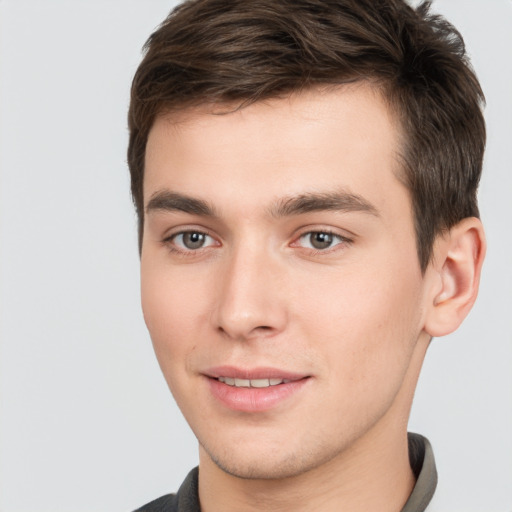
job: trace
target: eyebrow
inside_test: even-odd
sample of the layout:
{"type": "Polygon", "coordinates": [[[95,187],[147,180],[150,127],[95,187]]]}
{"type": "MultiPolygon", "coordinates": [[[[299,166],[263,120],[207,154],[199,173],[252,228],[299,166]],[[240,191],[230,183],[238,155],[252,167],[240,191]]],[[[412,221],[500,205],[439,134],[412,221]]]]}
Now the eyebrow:
{"type": "MultiPolygon", "coordinates": [[[[364,212],[379,217],[379,210],[362,196],[341,190],[333,192],[307,193],[280,199],[271,206],[269,210],[271,216],[277,218],[303,214],[320,211],[359,212],[364,212]]],[[[215,208],[206,201],[183,194],[166,190],[154,192],[146,207],[146,213],[153,211],[179,211],[190,214],[206,217],[218,217],[215,208]]]]}
{"type": "Polygon", "coordinates": [[[283,217],[303,214],[312,212],[323,211],[356,212],[364,212],[379,217],[380,215],[378,209],[372,204],[361,196],[342,190],[338,191],[321,193],[307,193],[281,199],[271,208],[270,212],[273,217],[283,217]]]}
{"type": "Polygon", "coordinates": [[[175,211],[179,211],[190,214],[208,217],[217,217],[214,207],[207,202],[203,200],[167,190],[154,192],[146,207],[146,213],[150,213],[152,211],[166,211],[170,212],[175,211]]]}

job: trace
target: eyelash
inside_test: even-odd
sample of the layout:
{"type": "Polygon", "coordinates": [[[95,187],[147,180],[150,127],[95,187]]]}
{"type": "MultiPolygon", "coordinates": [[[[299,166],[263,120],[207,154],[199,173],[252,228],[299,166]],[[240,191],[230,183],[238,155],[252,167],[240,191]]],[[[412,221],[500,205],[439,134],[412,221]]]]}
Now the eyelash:
{"type": "MultiPolygon", "coordinates": [[[[353,240],[332,230],[326,229],[320,229],[316,230],[303,231],[289,246],[296,247],[304,249],[313,255],[325,255],[340,249],[338,246],[346,246],[352,244],[353,240]],[[305,237],[313,235],[314,234],[320,234],[330,236],[339,240],[339,242],[330,247],[323,249],[317,249],[298,246],[299,241],[305,237]]],[[[189,229],[180,231],[172,234],[162,240],[162,244],[167,247],[170,252],[179,256],[186,257],[192,257],[196,256],[213,245],[202,246],[196,249],[185,249],[177,247],[174,242],[177,237],[189,234],[201,235],[210,238],[215,241],[214,237],[206,231],[189,229]]]]}
{"type": "Polygon", "coordinates": [[[195,249],[188,249],[180,248],[175,245],[175,239],[180,236],[183,236],[189,234],[201,235],[215,240],[215,238],[207,232],[200,230],[189,229],[187,230],[183,230],[172,234],[168,236],[162,240],[163,245],[167,247],[170,252],[179,256],[188,257],[194,256],[198,254],[202,249],[206,249],[211,246],[202,247],[195,249]]]}
{"type": "Polygon", "coordinates": [[[337,246],[346,246],[351,244],[353,240],[336,232],[332,230],[326,229],[319,229],[317,230],[312,230],[306,231],[300,234],[291,245],[292,247],[297,246],[293,244],[295,244],[306,236],[310,236],[316,234],[328,235],[339,240],[339,242],[330,247],[324,249],[304,248],[309,251],[313,255],[325,255],[343,248],[337,246]]]}

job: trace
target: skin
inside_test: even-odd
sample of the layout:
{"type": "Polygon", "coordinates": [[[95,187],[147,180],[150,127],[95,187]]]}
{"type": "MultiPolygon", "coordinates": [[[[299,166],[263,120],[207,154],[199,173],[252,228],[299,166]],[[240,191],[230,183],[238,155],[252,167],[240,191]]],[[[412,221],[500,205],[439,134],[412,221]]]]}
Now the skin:
{"type": "Polygon", "coordinates": [[[408,462],[406,430],[412,398],[423,359],[432,335],[447,334],[461,322],[475,298],[484,246],[480,222],[472,218],[436,241],[433,261],[423,275],[419,267],[409,192],[397,177],[400,132],[383,98],[367,84],[308,91],[285,98],[256,103],[239,111],[216,116],[213,106],[195,109],[170,118],[159,116],[150,133],[147,146],[144,188],[146,210],[141,266],[143,312],[160,366],[173,395],[200,443],[200,498],[203,511],[288,510],[359,510],[400,511],[415,484],[408,462]],[[301,388],[268,410],[252,412],[229,409],[212,394],[208,370],[223,365],[246,369],[270,366],[306,377],[301,388]],[[307,194],[314,196],[315,211],[287,210],[283,206],[307,194]],[[333,209],[320,200],[335,195],[343,197],[345,207],[333,209]],[[212,212],[192,209],[183,197],[201,200],[212,212]],[[204,246],[190,246],[182,233],[192,233],[204,246]],[[327,237],[326,248],[311,245],[327,237]]]}

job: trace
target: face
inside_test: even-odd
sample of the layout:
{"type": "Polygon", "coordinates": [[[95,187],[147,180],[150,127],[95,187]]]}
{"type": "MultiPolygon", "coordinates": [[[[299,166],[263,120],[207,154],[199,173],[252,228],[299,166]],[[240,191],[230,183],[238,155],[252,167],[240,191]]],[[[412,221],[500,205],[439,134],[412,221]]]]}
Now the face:
{"type": "Polygon", "coordinates": [[[427,337],[422,329],[426,287],[418,262],[409,193],[396,177],[399,133],[381,96],[368,86],[360,85],[325,91],[316,90],[253,105],[238,111],[219,115],[205,108],[183,113],[177,118],[158,118],[148,139],[144,188],[146,214],[142,252],[142,301],[144,314],[160,366],[178,404],[200,443],[201,455],[229,473],[243,477],[274,478],[296,475],[341,458],[378,430],[383,437],[404,423],[421,361],[419,342],[427,337]]]}

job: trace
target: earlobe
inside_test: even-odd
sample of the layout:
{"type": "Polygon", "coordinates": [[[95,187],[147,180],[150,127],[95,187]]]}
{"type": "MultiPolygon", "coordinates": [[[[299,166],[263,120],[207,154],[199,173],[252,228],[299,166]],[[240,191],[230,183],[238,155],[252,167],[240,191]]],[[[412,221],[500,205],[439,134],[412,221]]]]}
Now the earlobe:
{"type": "Polygon", "coordinates": [[[485,254],[486,246],[485,237],[482,224],[479,219],[472,217],[463,220],[451,228],[447,234],[441,235],[434,248],[433,268],[431,303],[429,304],[424,328],[426,332],[435,337],[443,336],[456,330],[469,312],[475,301],[478,291],[481,270],[485,254]]]}

